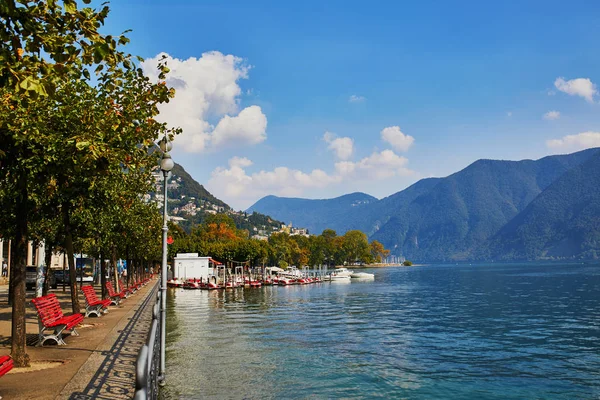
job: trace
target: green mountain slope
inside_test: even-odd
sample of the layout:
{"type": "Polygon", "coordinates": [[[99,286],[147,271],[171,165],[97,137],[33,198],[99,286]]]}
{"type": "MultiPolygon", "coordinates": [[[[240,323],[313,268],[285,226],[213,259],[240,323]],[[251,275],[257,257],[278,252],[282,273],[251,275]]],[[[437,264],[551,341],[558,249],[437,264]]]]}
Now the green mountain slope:
{"type": "Polygon", "coordinates": [[[170,189],[171,196],[175,198],[185,196],[189,198],[193,197],[198,200],[203,200],[215,205],[229,210],[231,207],[221,200],[215,197],[189,175],[181,165],[176,162],[171,174],[176,178],[178,177],[182,179],[178,181],[179,187],[174,189],[170,189]]]}
{"type": "Polygon", "coordinates": [[[471,259],[476,248],[496,233],[519,213],[548,186],[570,169],[583,163],[598,150],[594,149],[568,155],[551,156],[536,160],[513,161],[479,160],[463,170],[443,179],[429,192],[417,198],[402,213],[395,213],[385,225],[372,236],[394,252],[411,259],[434,261],[450,261],[471,259]]]}
{"type": "Polygon", "coordinates": [[[479,250],[479,257],[503,260],[526,260],[559,258],[596,259],[600,258],[600,152],[597,152],[586,162],[571,169],[550,185],[526,207],[523,211],[507,224],[479,250]]]}
{"type": "Polygon", "coordinates": [[[360,214],[365,207],[378,200],[374,197],[363,193],[353,193],[331,199],[312,199],[288,198],[273,196],[266,196],[258,201],[245,211],[250,212],[257,211],[261,213],[266,214],[283,221],[288,224],[291,222],[294,226],[306,228],[312,233],[319,234],[325,229],[330,228],[343,230],[345,231],[351,229],[343,226],[345,218],[349,215],[360,214]]]}
{"type": "MultiPolygon", "coordinates": [[[[269,232],[281,227],[282,222],[261,213],[248,213],[235,211],[227,204],[214,196],[200,184],[179,164],[175,164],[168,188],[168,205],[169,213],[185,231],[190,232],[193,227],[203,222],[206,217],[213,213],[224,213],[230,216],[235,222],[237,229],[247,229],[252,236],[262,231],[269,232]]],[[[160,180],[157,194],[162,192],[162,180],[160,180]]]]}
{"type": "MultiPolygon", "coordinates": [[[[564,175],[568,181],[577,182],[576,177],[564,174],[599,174],[593,162],[600,149],[589,149],[572,154],[550,156],[537,160],[508,161],[498,160],[478,160],[461,171],[444,178],[425,179],[400,192],[378,201],[365,194],[354,194],[330,200],[287,199],[269,196],[256,203],[251,209],[271,214],[284,221],[307,227],[316,234],[328,227],[342,234],[351,229],[359,229],[381,242],[396,255],[401,255],[413,260],[435,262],[467,260],[498,257],[505,252],[504,259],[550,257],[555,255],[580,254],[584,257],[594,257],[595,228],[591,225],[598,214],[592,206],[584,208],[563,191],[553,197],[539,197],[549,189],[552,194],[564,175]],[[546,243],[539,227],[552,220],[556,206],[562,212],[561,224],[574,227],[558,244],[546,243]],[[524,240],[507,229],[518,224],[519,228],[510,228],[521,232],[532,241],[523,248],[503,242],[524,240]],[[530,206],[535,207],[525,222],[523,213],[530,206]],[[366,201],[352,206],[353,196],[358,196],[366,201]],[[492,246],[489,241],[502,230],[502,234],[492,246]],[[584,247],[578,250],[569,240],[584,247]],[[581,215],[575,211],[583,210],[581,215]]],[[[581,183],[578,187],[570,189],[580,197],[587,199],[586,194],[591,194],[592,188],[581,183]]],[[[554,227],[542,229],[555,240],[554,227]]]]}

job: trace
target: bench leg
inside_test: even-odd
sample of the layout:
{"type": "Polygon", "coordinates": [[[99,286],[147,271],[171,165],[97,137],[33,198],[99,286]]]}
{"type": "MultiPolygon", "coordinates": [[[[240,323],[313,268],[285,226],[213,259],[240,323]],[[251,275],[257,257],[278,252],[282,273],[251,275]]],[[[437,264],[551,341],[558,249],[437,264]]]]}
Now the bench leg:
{"type": "Polygon", "coordinates": [[[74,326],[71,330],[71,335],[74,336],[80,336],[80,335],[76,330],[74,326]]]}
{"type": "Polygon", "coordinates": [[[52,334],[46,334],[43,332],[47,329],[44,327],[40,327],[40,332],[38,338],[38,343],[36,344],[36,348],[44,345],[45,341],[50,339],[55,341],[59,345],[67,345],[62,338],[62,333],[66,327],[66,325],[60,325],[55,327],[54,326],[54,330],[52,334]]]}
{"type": "Polygon", "coordinates": [[[85,316],[86,318],[93,314],[97,316],[95,317],[101,317],[102,313],[102,305],[100,304],[101,305],[91,306],[86,306],[86,311],[85,316]]]}

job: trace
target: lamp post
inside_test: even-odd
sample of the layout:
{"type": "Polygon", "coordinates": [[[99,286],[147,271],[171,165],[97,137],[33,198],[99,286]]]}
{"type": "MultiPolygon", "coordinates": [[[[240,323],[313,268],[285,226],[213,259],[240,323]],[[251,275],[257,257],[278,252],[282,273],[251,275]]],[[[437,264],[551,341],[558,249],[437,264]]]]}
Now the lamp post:
{"type": "Polygon", "coordinates": [[[158,380],[162,387],[165,383],[166,339],[166,306],[167,272],[167,234],[168,230],[167,221],[167,176],[174,166],[174,163],[169,153],[172,148],[172,144],[165,136],[160,142],[160,147],[162,151],[162,157],[160,167],[163,173],[164,181],[164,197],[162,239],[162,254],[161,277],[161,284],[160,288],[161,292],[161,339],[160,368],[158,380]]]}

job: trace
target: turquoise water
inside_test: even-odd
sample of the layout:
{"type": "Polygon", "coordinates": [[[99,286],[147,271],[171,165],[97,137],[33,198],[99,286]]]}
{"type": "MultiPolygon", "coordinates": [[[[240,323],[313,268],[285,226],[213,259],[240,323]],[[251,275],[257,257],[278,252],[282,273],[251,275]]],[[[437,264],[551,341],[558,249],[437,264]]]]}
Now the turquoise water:
{"type": "Polygon", "coordinates": [[[600,265],[530,265],[433,266],[375,269],[375,282],[329,283],[311,285],[225,291],[190,291],[170,289],[168,303],[167,385],[163,391],[163,398],[265,399],[388,398],[435,399],[600,399],[600,265]]]}

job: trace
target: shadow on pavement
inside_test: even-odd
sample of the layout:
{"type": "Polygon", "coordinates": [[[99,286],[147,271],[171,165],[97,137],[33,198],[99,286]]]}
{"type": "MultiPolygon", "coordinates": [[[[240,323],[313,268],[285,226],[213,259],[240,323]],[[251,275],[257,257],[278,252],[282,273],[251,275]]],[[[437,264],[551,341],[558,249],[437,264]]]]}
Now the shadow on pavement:
{"type": "Polygon", "coordinates": [[[75,392],[68,398],[72,400],[95,399],[132,399],[135,392],[135,364],[139,350],[146,341],[150,327],[152,308],[147,305],[156,298],[157,284],[139,307],[120,334],[110,350],[101,354],[106,356],[96,373],[92,378],[83,392],[75,392]],[[143,318],[144,314],[148,318],[143,318]]]}

